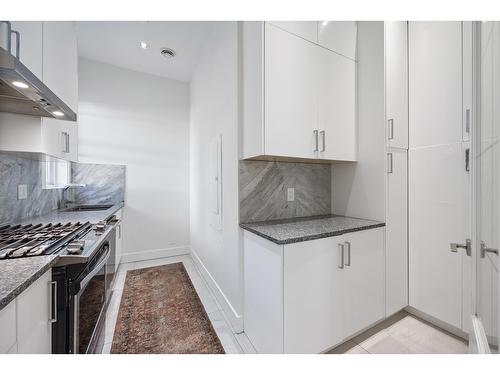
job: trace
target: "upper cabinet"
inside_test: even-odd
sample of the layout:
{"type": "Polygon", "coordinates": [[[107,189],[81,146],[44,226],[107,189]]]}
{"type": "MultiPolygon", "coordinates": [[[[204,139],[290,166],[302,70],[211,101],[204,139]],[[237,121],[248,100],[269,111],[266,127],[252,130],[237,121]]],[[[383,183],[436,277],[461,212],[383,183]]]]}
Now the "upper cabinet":
{"type": "MultiPolygon", "coordinates": [[[[70,21],[58,22],[21,21],[23,22],[12,22],[12,28],[20,33],[20,61],[26,66],[76,113],[78,108],[78,62],[76,32],[75,23],[70,21]]],[[[70,161],[77,161],[78,128],[76,122],[65,121],[48,118],[33,117],[8,113],[0,113],[0,150],[5,151],[41,153],[70,161]]]]}
{"type": "Polygon", "coordinates": [[[354,60],[357,58],[357,25],[356,21],[322,21],[318,23],[318,44],[322,46],[354,60]]]}
{"type": "Polygon", "coordinates": [[[386,132],[387,146],[397,148],[408,149],[408,46],[407,42],[408,34],[408,30],[407,22],[403,21],[394,21],[390,22],[385,22],[385,68],[386,90],[386,132]]]}
{"type": "Polygon", "coordinates": [[[251,22],[243,22],[243,59],[242,63],[243,115],[243,158],[264,159],[274,159],[285,158],[330,161],[356,161],[356,64],[354,60],[332,51],[286,30],[275,23],[251,22]]]}

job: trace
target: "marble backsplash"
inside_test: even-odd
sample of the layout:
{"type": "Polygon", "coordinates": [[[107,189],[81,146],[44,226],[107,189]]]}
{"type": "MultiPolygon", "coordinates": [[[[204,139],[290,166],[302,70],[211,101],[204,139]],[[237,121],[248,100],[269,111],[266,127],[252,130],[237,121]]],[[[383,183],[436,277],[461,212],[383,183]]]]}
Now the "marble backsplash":
{"type": "Polygon", "coordinates": [[[125,189],[125,175],[126,167],[122,165],[86,164],[88,163],[72,163],[71,170],[72,182],[85,184],[85,187],[72,189],[72,195],[71,199],[78,204],[116,204],[124,201],[125,189]]]}
{"type": "Polygon", "coordinates": [[[244,223],[276,219],[282,219],[306,216],[331,214],[331,165],[281,162],[253,161],[239,161],[239,210],[240,222],[244,223]],[[287,188],[295,187],[295,201],[287,202],[287,188]]]}
{"type": "Polygon", "coordinates": [[[43,162],[38,160],[21,157],[11,154],[0,154],[0,225],[8,224],[32,217],[45,214],[57,208],[60,195],[60,189],[42,189],[42,168],[43,162]],[[17,194],[18,184],[27,184],[28,195],[27,199],[19,200],[17,194]]]}

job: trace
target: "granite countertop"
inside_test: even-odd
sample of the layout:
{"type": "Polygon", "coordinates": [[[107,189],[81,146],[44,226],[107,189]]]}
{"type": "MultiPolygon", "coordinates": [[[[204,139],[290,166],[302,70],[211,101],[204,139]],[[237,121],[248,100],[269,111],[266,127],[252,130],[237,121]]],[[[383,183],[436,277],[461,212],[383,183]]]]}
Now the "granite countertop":
{"type": "MultiPolygon", "coordinates": [[[[27,288],[57,262],[58,255],[46,255],[27,258],[7,259],[0,259],[0,311],[27,288]]],[[[37,217],[30,218],[14,224],[36,224],[40,223],[45,224],[49,223],[82,222],[90,222],[94,224],[107,219],[123,207],[123,204],[117,204],[104,211],[82,211],[74,212],[54,211],[48,214],[37,217]]]]}
{"type": "Polygon", "coordinates": [[[0,310],[6,306],[56,263],[58,256],[56,255],[47,255],[28,258],[23,258],[0,260],[0,310]]]}
{"type": "Polygon", "coordinates": [[[304,217],[298,218],[266,221],[260,222],[240,224],[240,227],[277,244],[282,245],[341,235],[347,233],[385,226],[385,223],[381,222],[357,218],[334,215],[324,215],[320,216],[304,217]]]}
{"type": "Polygon", "coordinates": [[[125,205],[121,203],[113,206],[106,210],[100,211],[72,211],[56,210],[44,215],[36,217],[29,218],[13,224],[19,224],[23,225],[30,224],[40,224],[75,222],[89,222],[93,224],[96,224],[101,221],[106,220],[125,205]]]}

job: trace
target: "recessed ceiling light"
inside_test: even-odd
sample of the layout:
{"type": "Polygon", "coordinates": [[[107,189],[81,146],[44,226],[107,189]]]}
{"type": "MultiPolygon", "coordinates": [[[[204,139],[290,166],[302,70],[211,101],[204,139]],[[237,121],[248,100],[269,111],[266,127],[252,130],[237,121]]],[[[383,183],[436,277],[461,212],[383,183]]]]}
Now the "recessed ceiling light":
{"type": "Polygon", "coordinates": [[[55,116],[60,117],[65,116],[63,115],[65,114],[60,111],[57,110],[52,112],[55,116]]]}
{"type": "Polygon", "coordinates": [[[25,89],[29,87],[26,83],[19,81],[16,81],[12,82],[13,85],[17,87],[25,89]]]}
{"type": "Polygon", "coordinates": [[[141,41],[140,44],[140,48],[143,49],[148,49],[150,46],[147,42],[143,41],[141,41]]]}
{"type": "Polygon", "coordinates": [[[168,58],[173,58],[176,54],[176,52],[172,49],[164,47],[165,48],[161,48],[160,52],[163,57],[168,58]]]}

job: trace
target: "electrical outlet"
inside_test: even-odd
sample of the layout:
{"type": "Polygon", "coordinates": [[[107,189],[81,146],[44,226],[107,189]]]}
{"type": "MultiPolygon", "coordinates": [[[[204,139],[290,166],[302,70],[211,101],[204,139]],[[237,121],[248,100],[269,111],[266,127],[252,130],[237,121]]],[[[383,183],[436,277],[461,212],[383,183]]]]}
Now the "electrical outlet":
{"type": "Polygon", "coordinates": [[[19,184],[18,187],[18,200],[23,200],[27,199],[28,193],[27,189],[27,185],[25,184],[19,184]]]}
{"type": "Polygon", "coordinates": [[[295,200],[294,191],[296,189],[292,188],[288,188],[287,191],[287,201],[291,202],[295,200]]]}

